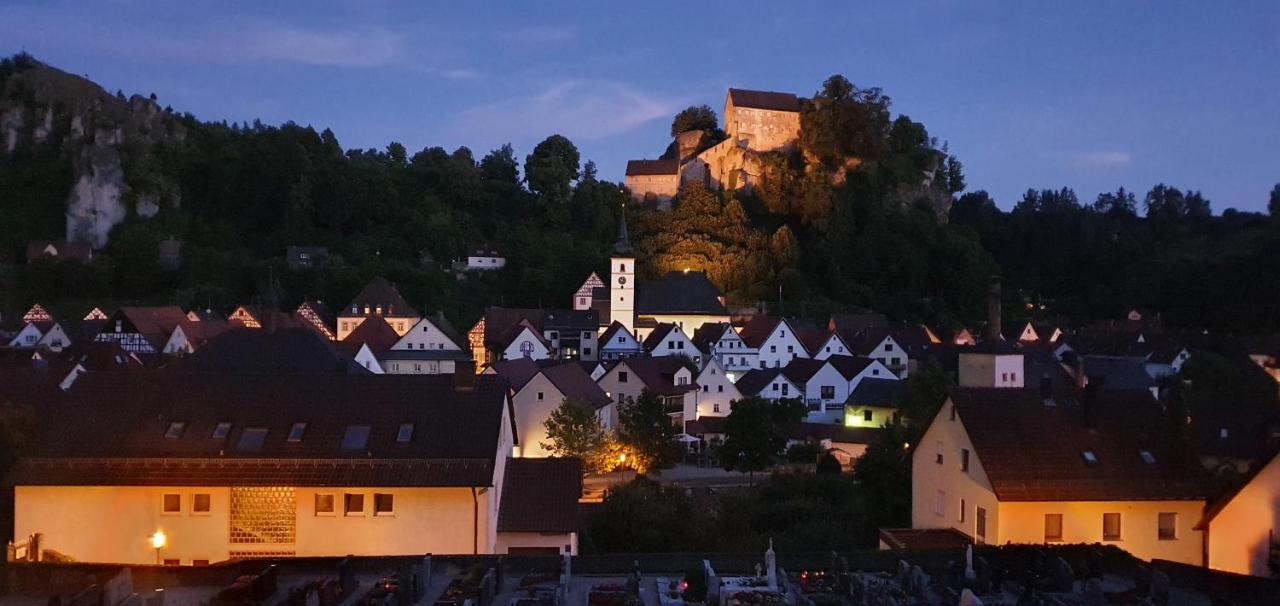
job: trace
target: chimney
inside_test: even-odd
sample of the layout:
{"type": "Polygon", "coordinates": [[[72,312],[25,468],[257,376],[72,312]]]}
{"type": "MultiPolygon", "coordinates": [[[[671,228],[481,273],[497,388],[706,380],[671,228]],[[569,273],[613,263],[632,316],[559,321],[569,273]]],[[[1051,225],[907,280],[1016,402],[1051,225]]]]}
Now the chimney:
{"type": "Polygon", "coordinates": [[[1002,339],[1002,332],[1001,285],[997,280],[991,284],[988,291],[988,316],[987,339],[993,342],[996,342],[1002,339]]]}
{"type": "Polygon", "coordinates": [[[475,388],[476,376],[475,365],[473,361],[455,361],[455,370],[453,374],[453,386],[456,391],[471,391],[475,388]]]}

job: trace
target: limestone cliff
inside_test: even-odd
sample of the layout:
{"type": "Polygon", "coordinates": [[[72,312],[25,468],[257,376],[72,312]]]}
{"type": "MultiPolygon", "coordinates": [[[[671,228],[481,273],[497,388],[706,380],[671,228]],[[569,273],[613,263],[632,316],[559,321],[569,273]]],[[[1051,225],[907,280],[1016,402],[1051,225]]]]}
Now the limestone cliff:
{"type": "Polygon", "coordinates": [[[17,67],[0,82],[0,153],[19,162],[36,155],[35,151],[53,152],[38,155],[46,161],[66,162],[71,166],[73,178],[65,195],[66,240],[90,243],[96,249],[106,245],[111,228],[135,213],[146,218],[180,203],[179,189],[174,181],[153,168],[163,147],[183,140],[186,130],[177,117],[159,107],[154,100],[137,95],[127,98],[111,94],[89,80],[57,70],[25,56],[16,60],[17,67]]]}

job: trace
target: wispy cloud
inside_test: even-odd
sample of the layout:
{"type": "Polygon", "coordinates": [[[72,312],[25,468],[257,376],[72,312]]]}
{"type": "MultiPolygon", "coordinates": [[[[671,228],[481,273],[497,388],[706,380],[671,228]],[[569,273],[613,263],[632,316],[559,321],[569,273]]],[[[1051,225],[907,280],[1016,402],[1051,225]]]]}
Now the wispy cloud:
{"type": "Polygon", "coordinates": [[[1108,169],[1122,168],[1131,164],[1132,158],[1128,152],[1118,151],[1092,151],[1072,154],[1070,158],[1072,165],[1083,168],[1108,169]]]}
{"type": "Polygon", "coordinates": [[[641,91],[624,82],[592,80],[564,80],[534,92],[473,107],[462,112],[452,122],[457,134],[471,140],[526,140],[558,133],[575,140],[593,140],[624,133],[654,119],[671,117],[677,105],[673,100],[641,91]]]}
{"type": "Polygon", "coordinates": [[[403,40],[402,35],[385,30],[368,28],[353,31],[317,30],[277,24],[255,24],[238,31],[213,34],[208,41],[209,46],[246,59],[272,60],[317,65],[326,65],[346,67],[377,67],[387,65],[399,58],[403,40]]]}

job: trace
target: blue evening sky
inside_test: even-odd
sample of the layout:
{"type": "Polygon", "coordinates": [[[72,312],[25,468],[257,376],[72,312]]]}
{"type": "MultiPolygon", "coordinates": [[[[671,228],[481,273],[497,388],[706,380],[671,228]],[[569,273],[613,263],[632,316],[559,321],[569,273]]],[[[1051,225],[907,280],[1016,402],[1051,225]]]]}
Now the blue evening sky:
{"type": "Polygon", "coordinates": [[[1026,188],[1073,187],[1085,202],[1120,185],[1142,193],[1158,182],[1204,191],[1218,213],[1228,207],[1261,211],[1280,170],[1280,2],[1145,1],[1001,2],[974,0],[914,2],[532,2],[486,5],[464,2],[195,2],[4,0],[0,4],[0,54],[25,50],[61,69],[88,76],[112,92],[157,94],[161,103],[208,120],[294,122],[332,129],[345,147],[378,147],[397,140],[414,152],[426,146],[469,147],[479,156],[508,141],[522,158],[543,137],[556,132],[570,137],[607,179],[620,180],[627,158],[657,157],[666,146],[671,115],[686,105],[707,103],[719,112],[728,86],[812,94],[829,74],[842,73],[859,86],[882,86],[896,110],[922,122],[964,162],[970,190],[986,189],[1007,209],[1026,188]]]}

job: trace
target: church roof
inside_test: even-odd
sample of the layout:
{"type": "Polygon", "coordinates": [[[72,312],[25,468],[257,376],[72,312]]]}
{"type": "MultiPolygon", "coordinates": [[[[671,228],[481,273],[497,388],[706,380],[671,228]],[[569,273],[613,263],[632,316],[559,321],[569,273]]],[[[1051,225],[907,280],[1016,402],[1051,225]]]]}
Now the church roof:
{"type": "Polygon", "coordinates": [[[670,272],[657,281],[639,283],[636,288],[636,313],[641,314],[690,314],[728,316],[728,311],[720,300],[721,294],[703,272],[670,272]]]}

